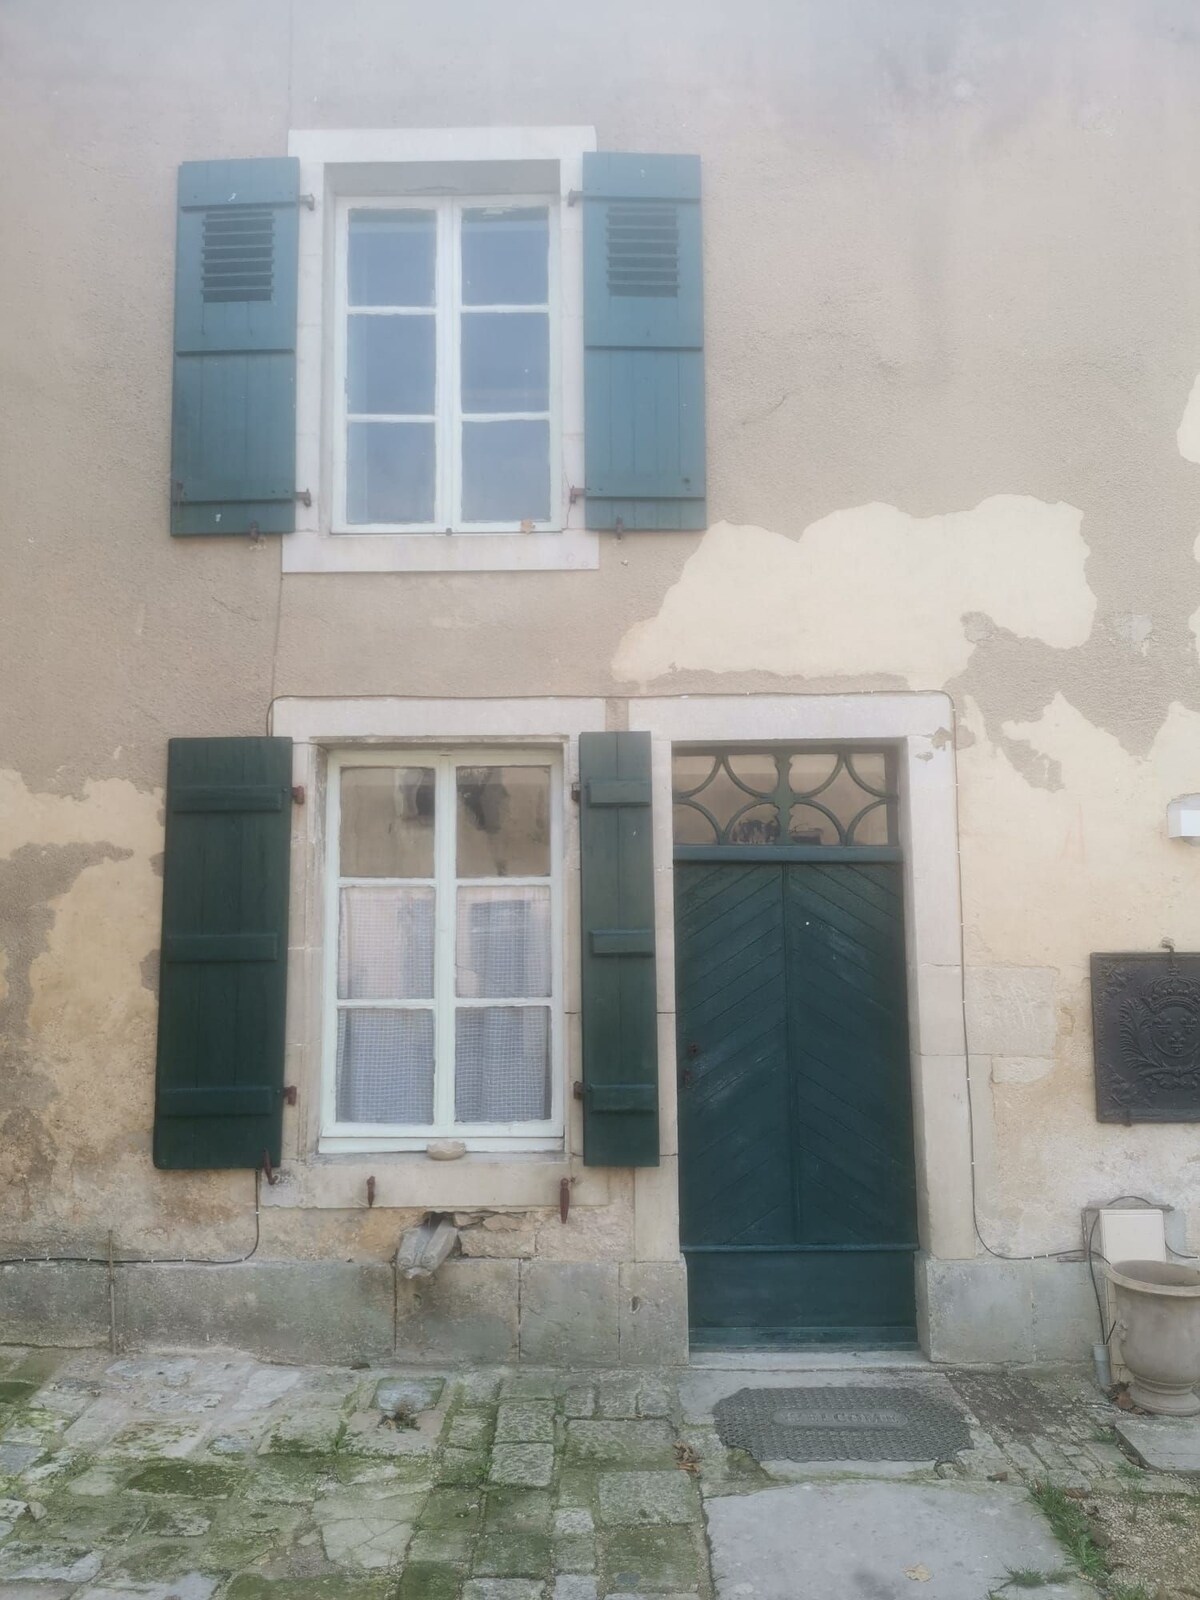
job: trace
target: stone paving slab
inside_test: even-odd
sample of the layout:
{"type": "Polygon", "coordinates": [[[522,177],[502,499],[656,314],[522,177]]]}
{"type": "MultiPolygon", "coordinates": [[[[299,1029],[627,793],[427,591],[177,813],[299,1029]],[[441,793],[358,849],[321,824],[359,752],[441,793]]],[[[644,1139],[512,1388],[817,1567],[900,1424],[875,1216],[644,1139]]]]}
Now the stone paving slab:
{"type": "MultiPolygon", "coordinates": [[[[987,1491],[963,1484],[846,1483],[775,1488],[750,1496],[711,1499],[706,1506],[716,1600],[880,1600],[980,1600],[1004,1584],[1009,1572],[1019,1568],[1049,1576],[1064,1565],[1063,1555],[1042,1518],[1020,1490],[993,1486],[987,1491]]],[[[1077,1580],[1040,1585],[1036,1592],[1046,1600],[1084,1600],[1098,1591],[1077,1580]]]]}
{"type": "Polygon", "coordinates": [[[1191,1478],[1200,1477],[1200,1419],[1154,1418],[1139,1418],[1127,1417],[1118,1421],[1115,1426],[1116,1435],[1137,1460],[1152,1470],[1191,1478]]]}

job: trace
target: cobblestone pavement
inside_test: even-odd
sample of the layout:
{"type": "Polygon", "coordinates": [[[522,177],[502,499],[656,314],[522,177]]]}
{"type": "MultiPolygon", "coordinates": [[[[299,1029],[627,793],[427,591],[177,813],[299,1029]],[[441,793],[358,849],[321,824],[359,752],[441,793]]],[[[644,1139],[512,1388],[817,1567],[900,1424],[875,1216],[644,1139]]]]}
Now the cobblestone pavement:
{"type": "MultiPolygon", "coordinates": [[[[591,1600],[644,1594],[708,1600],[712,1593],[702,1504],[705,1497],[739,1495],[802,1477],[895,1476],[895,1466],[764,1466],[720,1444],[712,1418],[713,1399],[761,1379],[753,1372],[664,1374],[508,1370],[447,1374],[274,1366],[232,1353],[114,1357],[98,1352],[26,1351],[0,1348],[0,1600],[374,1600],[591,1600]]],[[[1081,1378],[958,1372],[949,1380],[968,1415],[975,1447],[946,1462],[913,1464],[900,1471],[927,1482],[947,1477],[1019,1486],[1037,1479],[1108,1496],[1190,1495],[1195,1486],[1146,1474],[1131,1492],[1131,1466],[1112,1441],[1105,1402],[1081,1378]]],[[[945,1376],[915,1370],[906,1381],[948,1384],[945,1376]]],[[[804,1384],[809,1373],[774,1374],[770,1383],[804,1384]]]]}

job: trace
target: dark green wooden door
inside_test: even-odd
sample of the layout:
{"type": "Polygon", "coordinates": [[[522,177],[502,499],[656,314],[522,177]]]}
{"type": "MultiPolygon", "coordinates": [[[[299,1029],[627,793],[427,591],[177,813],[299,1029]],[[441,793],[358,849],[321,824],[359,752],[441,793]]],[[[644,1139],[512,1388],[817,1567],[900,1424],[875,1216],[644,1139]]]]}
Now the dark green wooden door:
{"type": "Polygon", "coordinates": [[[699,1344],[776,1343],[808,1341],[909,1342],[915,1338],[913,1263],[916,1229],[901,889],[899,862],[725,861],[676,862],[681,1231],[688,1271],[693,1340],[699,1344]]]}

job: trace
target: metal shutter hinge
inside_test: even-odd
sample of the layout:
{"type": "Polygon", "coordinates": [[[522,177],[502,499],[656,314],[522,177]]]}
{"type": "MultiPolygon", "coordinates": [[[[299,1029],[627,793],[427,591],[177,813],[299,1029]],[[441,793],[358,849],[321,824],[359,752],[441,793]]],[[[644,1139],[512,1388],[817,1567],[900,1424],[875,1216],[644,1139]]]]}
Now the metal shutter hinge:
{"type": "Polygon", "coordinates": [[[315,211],[316,207],[316,200],[314,195],[310,193],[298,194],[298,204],[302,205],[311,211],[315,211]]]}
{"type": "Polygon", "coordinates": [[[298,1102],[298,1090],[296,1085],[291,1085],[282,1087],[281,1093],[284,1103],[290,1106],[295,1106],[298,1102]]]}
{"type": "Polygon", "coordinates": [[[295,490],[295,499],[307,507],[311,507],[312,503],[312,495],[309,489],[295,490]]]}
{"type": "Polygon", "coordinates": [[[305,786],[301,785],[293,785],[290,791],[291,798],[294,804],[300,806],[304,806],[306,799],[306,793],[305,786]]]}
{"type": "Polygon", "coordinates": [[[579,501],[585,498],[586,492],[585,488],[573,485],[569,487],[569,505],[573,506],[579,501]]]}
{"type": "Polygon", "coordinates": [[[568,191],[566,199],[568,207],[572,207],[577,203],[583,199],[583,191],[578,189],[572,189],[568,191]]]}

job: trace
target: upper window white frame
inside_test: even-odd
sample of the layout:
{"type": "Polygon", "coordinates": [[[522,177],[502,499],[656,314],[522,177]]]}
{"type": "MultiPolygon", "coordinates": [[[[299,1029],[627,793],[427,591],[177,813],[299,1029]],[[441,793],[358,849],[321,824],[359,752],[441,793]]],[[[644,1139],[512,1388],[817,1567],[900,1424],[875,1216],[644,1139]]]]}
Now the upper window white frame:
{"type": "Polygon", "coordinates": [[[582,207],[568,201],[582,186],[582,156],[596,147],[595,130],[585,127],[291,131],[288,151],[300,160],[300,192],[314,196],[314,210],[301,206],[297,351],[297,488],[309,491],[312,504],[298,503],[296,531],[279,541],[283,572],[456,572],[594,570],[599,566],[599,536],[584,527],[584,501],[571,502],[570,489],[583,484],[583,294],[582,207]],[[387,532],[339,532],[334,454],[335,338],[338,325],[335,308],[339,200],[390,203],[445,198],[462,200],[482,196],[495,204],[524,199],[548,206],[557,217],[558,309],[550,340],[558,355],[558,455],[549,522],[533,531],[387,532]]]}
{"type": "MultiPolygon", "coordinates": [[[[325,1151],[420,1151],[441,1139],[460,1139],[472,1150],[515,1151],[559,1150],[563,1142],[564,1021],[564,781],[561,749],[555,746],[523,747],[447,743],[370,749],[341,749],[330,752],[327,766],[324,967],[324,1010],[320,1150],[325,1151]],[[431,766],[436,770],[434,861],[435,911],[435,1040],[434,1122],[428,1127],[337,1121],[338,964],[341,872],[340,805],[342,768],[431,766]],[[455,1122],[453,1045],[457,1010],[475,1005],[505,1005],[503,1000],[471,1002],[455,994],[457,885],[514,886],[547,880],[512,877],[459,879],[456,866],[455,775],[460,766],[544,766],[550,768],[550,914],[551,933],[550,1052],[550,1118],[537,1122],[469,1124],[455,1122]]],[[[391,880],[371,879],[372,884],[384,884],[391,880]]]]}
{"type": "Polygon", "coordinates": [[[463,315],[546,313],[549,339],[548,408],[536,418],[548,416],[549,448],[547,465],[549,518],[534,521],[532,531],[559,531],[566,511],[556,490],[561,481],[561,331],[559,321],[559,205],[553,196],[504,194],[458,197],[340,197],[336,203],[336,244],[332,392],[334,495],[333,533],[338,537],[359,533],[438,534],[529,533],[519,521],[468,522],[462,513],[462,425],[465,419],[491,423],[524,419],[535,414],[494,412],[474,418],[462,409],[461,332],[463,315]],[[433,519],[428,523],[388,524],[349,523],[347,511],[347,347],[350,315],[412,315],[433,318],[435,330],[435,411],[436,469],[433,519]],[[434,305],[429,308],[350,308],[348,290],[349,215],[367,210],[432,212],[436,217],[434,305]],[[465,211],[483,208],[498,210],[546,209],[548,226],[547,301],[544,305],[463,305],[461,222],[465,211]]]}

